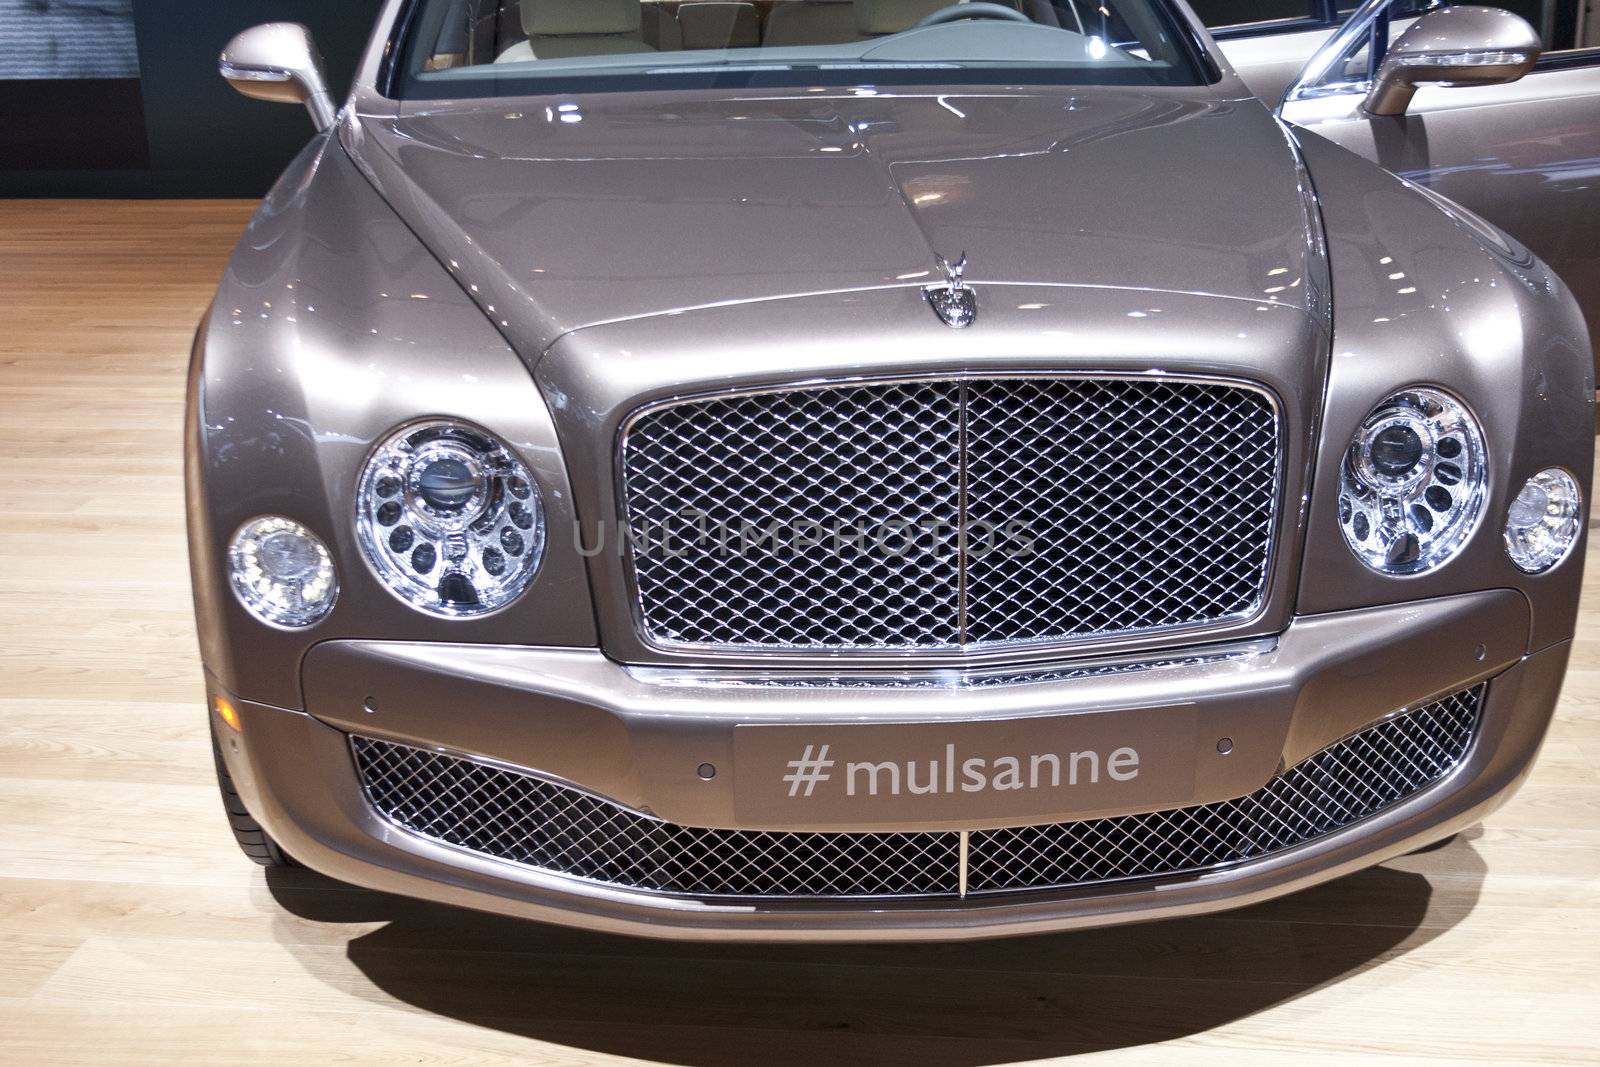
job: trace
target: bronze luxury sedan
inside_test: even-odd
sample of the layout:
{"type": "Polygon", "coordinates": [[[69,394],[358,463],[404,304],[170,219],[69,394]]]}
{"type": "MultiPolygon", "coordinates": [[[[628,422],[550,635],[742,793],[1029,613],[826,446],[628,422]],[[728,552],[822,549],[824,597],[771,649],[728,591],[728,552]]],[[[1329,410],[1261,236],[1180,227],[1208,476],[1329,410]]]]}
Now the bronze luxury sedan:
{"type": "Polygon", "coordinates": [[[1496,92],[1536,69],[1543,42],[1518,14],[1480,7],[1439,8],[1391,21],[1388,0],[1372,0],[1321,40],[1278,114],[1234,70],[1193,11],[1175,0],[757,0],[390,0],[345,103],[334,102],[305,29],[278,23],[245,32],[222,55],[223,73],[247,95],[306,103],[320,131],[266,199],[238,247],[197,336],[189,386],[187,488],[196,606],[224,799],[241,845],[261,863],[298,862],[350,883],[542,920],[645,935],[753,939],[967,938],[1043,931],[1217,910],[1293,891],[1436,841],[1478,821],[1515,790],[1534,761],[1560,690],[1577,613],[1594,439],[1594,370],[1579,301],[1514,232],[1321,136],[1318,123],[1399,123],[1438,94],[1496,92]]]}

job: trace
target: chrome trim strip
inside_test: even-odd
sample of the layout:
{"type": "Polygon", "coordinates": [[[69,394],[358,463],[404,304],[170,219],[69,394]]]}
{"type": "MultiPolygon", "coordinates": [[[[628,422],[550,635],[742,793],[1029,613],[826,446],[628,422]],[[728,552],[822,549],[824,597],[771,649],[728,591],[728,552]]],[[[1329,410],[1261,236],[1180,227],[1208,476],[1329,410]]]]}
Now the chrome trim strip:
{"type": "Polygon", "coordinates": [[[969,382],[963,381],[959,385],[958,400],[957,449],[958,463],[957,504],[957,619],[958,647],[969,646],[968,589],[969,574],[968,553],[968,528],[970,513],[968,491],[970,459],[968,450],[969,382]]]}
{"type": "Polygon", "coordinates": [[[690,688],[729,688],[748,687],[803,688],[965,689],[1034,684],[1054,684],[1081,678],[1208,665],[1228,661],[1252,659],[1275,651],[1279,644],[1274,636],[1180,651],[1151,658],[1146,655],[1132,654],[976,669],[938,669],[919,671],[748,670],[744,669],[722,670],[664,666],[624,666],[629,675],[644,684],[690,688]]]}

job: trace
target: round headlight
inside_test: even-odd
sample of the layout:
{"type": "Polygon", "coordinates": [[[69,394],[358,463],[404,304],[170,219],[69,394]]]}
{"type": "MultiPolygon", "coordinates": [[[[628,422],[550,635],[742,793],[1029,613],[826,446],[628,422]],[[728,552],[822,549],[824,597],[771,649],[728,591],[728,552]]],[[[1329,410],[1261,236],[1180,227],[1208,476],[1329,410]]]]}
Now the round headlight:
{"type": "Polygon", "coordinates": [[[514,600],[526,589],[542,558],[545,534],[542,501],[529,469],[508,446],[482,431],[455,422],[433,421],[400,430],[381,443],[363,470],[358,492],[357,530],[366,558],[389,589],[406,602],[428,613],[460,618],[494,610],[514,600]]]}
{"type": "Polygon", "coordinates": [[[1558,468],[1551,468],[1539,472],[1527,481],[1509,508],[1504,536],[1506,549],[1513,563],[1524,572],[1537,573],[1548,570],[1564,560],[1576,542],[1581,529],[1582,504],[1580,487],[1572,475],[1558,468]]]}
{"type": "Polygon", "coordinates": [[[229,547],[230,582],[239,600],[256,618],[273,625],[292,628],[308,627],[321,620],[333,606],[338,590],[334,567],[326,545],[304,525],[282,516],[263,516],[247,522],[236,533],[229,547]]]}
{"type": "Polygon", "coordinates": [[[1347,544],[1373,570],[1396,575],[1415,574],[1434,569],[1456,556],[1474,530],[1484,505],[1487,478],[1487,457],[1482,431],[1466,406],[1440,390],[1417,386],[1389,397],[1366,417],[1351,444],[1341,468],[1339,522],[1347,544]]]}

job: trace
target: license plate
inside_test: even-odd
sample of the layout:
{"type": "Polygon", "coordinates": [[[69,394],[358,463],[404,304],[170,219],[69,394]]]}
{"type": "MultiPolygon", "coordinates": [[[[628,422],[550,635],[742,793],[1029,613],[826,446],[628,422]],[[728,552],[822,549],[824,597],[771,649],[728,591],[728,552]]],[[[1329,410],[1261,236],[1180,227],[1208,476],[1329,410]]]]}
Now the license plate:
{"type": "Polygon", "coordinates": [[[899,829],[933,824],[982,826],[1068,820],[1173,807],[1191,802],[1195,780],[1197,719],[1193,707],[1181,707],[960,722],[822,725],[744,725],[734,728],[735,812],[742,825],[778,829],[899,829]]]}

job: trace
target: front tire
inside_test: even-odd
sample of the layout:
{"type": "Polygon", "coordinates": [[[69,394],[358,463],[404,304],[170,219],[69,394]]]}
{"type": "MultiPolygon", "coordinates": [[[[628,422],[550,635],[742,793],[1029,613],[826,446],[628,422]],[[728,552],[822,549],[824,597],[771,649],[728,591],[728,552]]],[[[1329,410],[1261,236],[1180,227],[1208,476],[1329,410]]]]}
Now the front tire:
{"type": "Polygon", "coordinates": [[[213,736],[212,746],[218,785],[225,812],[236,842],[247,857],[264,868],[298,866],[248,812],[228,771],[217,742],[213,736]]]}

